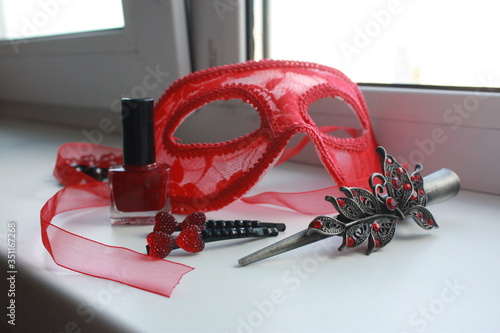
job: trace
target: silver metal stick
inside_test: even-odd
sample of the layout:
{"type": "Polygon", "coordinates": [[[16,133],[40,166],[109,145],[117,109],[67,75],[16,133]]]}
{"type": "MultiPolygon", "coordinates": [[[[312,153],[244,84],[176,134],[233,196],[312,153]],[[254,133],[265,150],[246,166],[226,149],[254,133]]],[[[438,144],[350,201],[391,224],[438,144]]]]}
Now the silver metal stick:
{"type": "Polygon", "coordinates": [[[443,168],[425,177],[424,178],[424,190],[426,191],[427,199],[427,204],[434,204],[448,200],[452,198],[458,194],[460,190],[461,185],[460,180],[456,173],[451,170],[443,168]]]}
{"type": "Polygon", "coordinates": [[[255,262],[289,251],[289,250],[301,247],[323,239],[331,237],[331,235],[325,235],[317,233],[315,234],[307,235],[307,229],[302,231],[264,248],[242,258],[238,260],[239,266],[245,266],[255,262]]]}
{"type": "MultiPolygon", "coordinates": [[[[239,266],[245,266],[258,261],[295,249],[332,236],[334,234],[311,233],[307,229],[302,231],[244,257],[238,260],[239,266]]],[[[460,189],[460,181],[458,176],[452,171],[448,169],[442,169],[423,178],[424,189],[427,194],[427,204],[434,204],[451,198],[457,195],[460,189]]]]}

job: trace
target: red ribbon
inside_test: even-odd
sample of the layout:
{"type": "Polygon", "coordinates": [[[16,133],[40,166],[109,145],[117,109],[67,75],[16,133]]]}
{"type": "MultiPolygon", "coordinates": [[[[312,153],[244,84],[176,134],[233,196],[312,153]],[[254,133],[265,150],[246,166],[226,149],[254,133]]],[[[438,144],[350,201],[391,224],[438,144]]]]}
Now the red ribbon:
{"type": "Polygon", "coordinates": [[[155,258],[125,248],[106,245],[75,234],[54,225],[50,222],[56,215],[68,211],[92,207],[109,206],[108,183],[93,182],[84,184],[65,187],[48,200],[41,210],[41,232],[43,244],[52,257],[56,264],[71,270],[88,275],[118,282],[137,288],[169,297],[183,275],[192,270],[192,267],[170,261],[155,258]]]}

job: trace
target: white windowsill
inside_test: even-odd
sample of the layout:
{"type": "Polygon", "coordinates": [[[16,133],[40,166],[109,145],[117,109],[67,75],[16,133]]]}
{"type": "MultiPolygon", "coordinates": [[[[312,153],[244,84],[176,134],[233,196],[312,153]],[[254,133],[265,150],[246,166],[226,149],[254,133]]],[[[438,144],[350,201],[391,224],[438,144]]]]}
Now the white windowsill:
{"type": "MultiPolygon", "coordinates": [[[[500,325],[497,310],[500,306],[500,297],[497,279],[500,269],[496,262],[500,247],[497,237],[500,232],[500,197],[465,190],[452,200],[430,208],[440,225],[438,230],[425,231],[410,223],[401,224],[392,243],[382,250],[369,256],[364,256],[364,248],[338,253],[339,239],[330,239],[242,268],[237,267],[237,259],[306,227],[313,217],[267,207],[252,206],[237,202],[219,211],[207,213],[210,219],[255,219],[287,223],[287,231],[276,239],[237,242],[232,246],[208,245],[204,251],[196,255],[174,253],[168,258],[197,268],[182,279],[170,299],[105,280],[93,278],[66,270],[55,265],[41,243],[39,221],[39,209],[61,187],[53,177],[52,172],[58,147],[65,142],[85,140],[80,128],[71,128],[2,116],[0,124],[0,145],[3,157],[1,199],[3,220],[0,237],[6,240],[7,222],[14,221],[17,226],[17,248],[18,280],[16,301],[18,306],[17,328],[62,332],[76,330],[75,325],[85,331],[100,332],[160,332],[164,331],[187,332],[275,332],[334,331],[373,332],[415,332],[419,331],[462,332],[495,331],[500,325]],[[30,310],[30,318],[23,316],[25,309],[30,310]]],[[[78,234],[109,244],[144,251],[144,236],[152,227],[99,228],[99,221],[107,223],[107,209],[100,208],[76,213],[82,222],[76,225],[73,213],[57,219],[57,224],[78,234]]],[[[276,189],[308,190],[330,181],[323,169],[317,166],[288,163],[270,172],[253,191],[276,189]],[[291,177],[296,180],[292,183],[285,181],[291,177]]],[[[103,144],[120,146],[119,135],[103,135],[103,144]]],[[[1,263],[2,270],[7,271],[5,255],[1,263]]],[[[0,246],[3,253],[7,250],[3,240],[0,246]]],[[[6,323],[4,307],[2,323],[6,323]]]]}

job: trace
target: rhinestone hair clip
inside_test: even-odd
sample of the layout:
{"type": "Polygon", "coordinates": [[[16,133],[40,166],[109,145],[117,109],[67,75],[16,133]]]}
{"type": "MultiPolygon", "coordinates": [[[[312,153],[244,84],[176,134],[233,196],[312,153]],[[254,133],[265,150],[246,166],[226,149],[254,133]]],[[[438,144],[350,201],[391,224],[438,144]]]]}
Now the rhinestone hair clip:
{"type": "Polygon", "coordinates": [[[147,243],[146,248],[147,254],[153,257],[164,258],[173,250],[181,248],[186,251],[192,253],[196,253],[201,251],[205,248],[205,243],[232,239],[255,238],[274,237],[286,229],[285,224],[277,223],[262,222],[255,220],[206,220],[206,215],[202,212],[196,212],[187,216],[182,223],[178,223],[173,215],[164,211],[159,211],[155,217],[155,225],[152,232],[148,234],[146,239],[147,243]],[[180,232],[175,238],[173,234],[176,232],[180,232]]]}
{"type": "Polygon", "coordinates": [[[344,239],[338,251],[357,247],[368,240],[367,255],[385,246],[394,238],[397,222],[409,217],[424,229],[438,228],[437,223],[426,205],[440,202],[451,198],[458,194],[460,187],[460,180],[454,172],[448,169],[442,169],[423,178],[420,173],[422,165],[418,163],[411,174],[380,146],[377,151],[381,158],[383,173],[375,173],[370,176],[369,181],[371,191],[362,188],[348,187],[339,188],[346,196],[338,198],[329,195],[325,199],[333,205],[339,214],[335,217],[323,216],[316,217],[309,225],[307,229],[244,257],[238,260],[239,266],[245,266],[260,260],[333,236],[339,236],[344,239]]]}

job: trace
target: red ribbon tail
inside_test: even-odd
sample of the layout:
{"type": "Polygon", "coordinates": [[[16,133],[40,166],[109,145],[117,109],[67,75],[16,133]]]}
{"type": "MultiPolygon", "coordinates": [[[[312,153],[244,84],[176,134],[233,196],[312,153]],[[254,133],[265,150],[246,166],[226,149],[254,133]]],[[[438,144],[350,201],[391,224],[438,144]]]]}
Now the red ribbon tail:
{"type": "Polygon", "coordinates": [[[43,244],[57,265],[87,275],[114,281],[140,289],[169,297],[183,275],[191,271],[192,267],[170,261],[155,258],[121,247],[112,246],[97,242],[70,232],[50,223],[55,216],[63,212],[72,210],[109,205],[107,183],[96,182],[81,185],[66,187],[57,192],[43,207],[41,211],[41,233],[43,244]]]}

